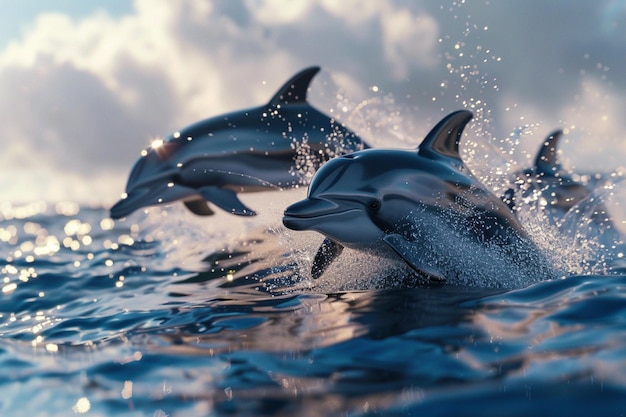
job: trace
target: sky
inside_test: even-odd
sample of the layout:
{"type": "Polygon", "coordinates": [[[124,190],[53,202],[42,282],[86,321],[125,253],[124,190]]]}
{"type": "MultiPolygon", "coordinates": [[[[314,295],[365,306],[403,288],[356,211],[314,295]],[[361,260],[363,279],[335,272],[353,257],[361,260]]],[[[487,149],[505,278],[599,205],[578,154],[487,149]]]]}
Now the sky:
{"type": "Polygon", "coordinates": [[[4,4],[0,22],[0,202],[69,201],[108,206],[123,193],[126,179],[141,150],[157,137],[163,137],[191,123],[229,111],[265,104],[287,78],[306,66],[319,65],[324,69],[311,85],[310,100],[318,109],[332,114],[376,146],[414,146],[443,115],[460,108],[470,108],[478,118],[468,131],[469,141],[492,141],[516,163],[524,166],[549,132],[558,127],[567,130],[562,152],[566,166],[579,171],[608,171],[625,166],[626,156],[626,70],[626,0],[585,1],[383,0],[364,2],[353,0],[180,0],[147,0],[98,2],[22,0],[4,4]]]}

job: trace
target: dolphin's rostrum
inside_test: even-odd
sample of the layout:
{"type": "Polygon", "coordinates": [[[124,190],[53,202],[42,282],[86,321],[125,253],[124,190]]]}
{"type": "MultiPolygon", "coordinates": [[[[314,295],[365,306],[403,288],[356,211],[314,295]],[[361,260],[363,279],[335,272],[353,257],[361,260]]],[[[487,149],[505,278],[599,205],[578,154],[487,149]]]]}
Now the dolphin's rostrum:
{"type": "Polygon", "coordinates": [[[511,210],[495,195],[488,190],[475,178],[464,164],[459,154],[459,142],[463,129],[473,116],[469,111],[462,110],[450,114],[438,123],[415,150],[383,149],[368,149],[332,159],[318,170],[309,187],[307,198],[288,207],[284,213],[283,222],[286,227],[295,230],[312,230],[320,232],[326,237],[315,258],[312,270],[313,277],[318,278],[344,247],[375,252],[390,257],[399,256],[422,277],[437,281],[445,280],[451,274],[457,274],[464,264],[464,260],[450,257],[475,256],[473,249],[485,249],[488,255],[495,253],[508,263],[508,256],[515,262],[535,262],[545,266],[537,248],[527,235],[511,210]],[[456,253],[452,245],[452,240],[463,241],[454,248],[462,248],[467,254],[456,253]]]}
{"type": "Polygon", "coordinates": [[[299,72],[284,84],[266,105],[210,118],[187,127],[146,149],[131,171],[123,198],[111,208],[111,218],[122,218],[142,207],[182,200],[191,211],[199,215],[214,214],[207,201],[226,211],[238,215],[255,215],[254,211],[243,204],[237,197],[237,193],[289,187],[305,182],[297,173],[298,165],[310,165],[309,170],[315,169],[322,163],[334,156],[370,147],[355,134],[340,123],[317,110],[307,102],[307,92],[310,82],[321,68],[312,66],[299,72]]]}

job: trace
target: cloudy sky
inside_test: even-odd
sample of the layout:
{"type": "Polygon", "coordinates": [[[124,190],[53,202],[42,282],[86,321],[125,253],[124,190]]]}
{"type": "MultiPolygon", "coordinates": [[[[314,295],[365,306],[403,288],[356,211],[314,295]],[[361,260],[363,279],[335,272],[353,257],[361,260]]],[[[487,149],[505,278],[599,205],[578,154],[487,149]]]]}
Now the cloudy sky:
{"type": "Polygon", "coordinates": [[[58,201],[66,200],[109,205],[119,197],[132,164],[150,141],[203,118],[264,103],[285,80],[303,67],[320,64],[324,71],[312,84],[311,100],[319,109],[330,111],[375,145],[404,145],[420,138],[442,115],[462,107],[473,108],[480,120],[469,132],[478,140],[490,140],[505,147],[512,145],[499,142],[521,127],[528,125],[511,158],[523,164],[526,150],[534,153],[544,135],[556,127],[567,128],[567,141],[562,148],[568,166],[581,170],[611,170],[626,164],[626,74],[626,0],[585,1],[385,0],[370,1],[336,0],[147,0],[98,2],[22,0],[4,5],[0,20],[0,202],[58,201]]]}

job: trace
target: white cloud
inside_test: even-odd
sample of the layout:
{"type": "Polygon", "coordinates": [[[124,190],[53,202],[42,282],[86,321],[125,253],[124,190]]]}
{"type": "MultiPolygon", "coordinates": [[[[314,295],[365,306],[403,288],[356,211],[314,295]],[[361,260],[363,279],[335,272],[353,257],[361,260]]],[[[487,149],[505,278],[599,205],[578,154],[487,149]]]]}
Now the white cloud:
{"type": "Polygon", "coordinates": [[[385,55],[391,66],[391,71],[396,79],[403,79],[407,77],[410,67],[434,68],[438,60],[436,50],[438,35],[438,24],[430,15],[413,16],[406,8],[389,12],[382,22],[385,55]]]}
{"type": "Polygon", "coordinates": [[[297,22],[305,18],[313,6],[313,2],[308,0],[295,0],[287,2],[280,0],[247,0],[246,4],[250,10],[255,10],[254,16],[258,22],[269,25],[276,24],[288,24],[297,22]]]}
{"type": "Polygon", "coordinates": [[[599,3],[586,3],[581,10],[561,0],[538,8],[522,2],[456,4],[445,8],[434,2],[405,0],[358,1],[300,0],[287,3],[270,0],[244,0],[227,2],[136,0],[134,13],[116,19],[102,12],[77,20],[61,14],[42,14],[21,37],[0,52],[0,131],[4,146],[0,159],[3,170],[0,200],[31,199],[24,189],[38,189],[36,194],[45,199],[95,199],[92,190],[98,189],[97,198],[109,203],[121,193],[127,175],[140,150],[153,136],[166,134],[192,122],[230,110],[261,104],[293,73],[306,65],[319,64],[335,77],[336,86],[328,83],[328,74],[316,77],[314,97],[323,109],[337,108],[336,87],[340,87],[352,107],[364,99],[372,99],[361,116],[337,111],[360,123],[354,128],[391,138],[375,137],[374,143],[392,143],[400,134],[422,136],[442,114],[460,107],[462,102],[480,104],[497,137],[504,137],[522,123],[542,123],[535,130],[540,137],[555,127],[577,125],[565,150],[579,167],[597,147],[585,138],[604,140],[606,153],[617,164],[625,151],[619,139],[626,126],[623,120],[626,64],[626,41],[616,25],[624,10],[611,11],[599,3]],[[49,186],[29,188],[10,184],[41,184],[45,178],[49,186]],[[389,92],[397,99],[393,107],[385,96],[389,92]],[[377,85],[378,94],[369,89],[377,85]]]}
{"type": "Polygon", "coordinates": [[[574,137],[568,150],[569,157],[576,162],[576,168],[591,171],[609,167],[623,166],[624,157],[626,153],[626,144],[624,140],[624,114],[626,114],[626,103],[624,97],[618,92],[613,91],[605,84],[594,78],[584,77],[580,85],[580,90],[575,97],[575,101],[561,110],[561,120],[570,122],[565,126],[574,137]]]}
{"type": "MultiPolygon", "coordinates": [[[[216,68],[215,62],[222,60],[235,61],[233,51],[217,48],[208,55],[200,38],[196,44],[190,44],[180,37],[179,26],[205,25],[198,12],[207,14],[211,11],[172,6],[169,2],[137,1],[137,15],[115,20],[105,15],[97,15],[77,22],[58,14],[41,15],[21,42],[13,42],[0,56],[0,83],[3,93],[0,102],[3,118],[0,135],[31,146],[32,152],[20,152],[25,159],[11,159],[6,151],[0,158],[7,171],[23,173],[19,177],[39,182],[42,178],[34,170],[21,168],[33,161],[45,171],[61,173],[47,179],[52,186],[38,190],[41,197],[50,199],[93,198],[93,193],[84,194],[64,184],[79,173],[91,182],[113,167],[120,170],[115,186],[107,192],[109,200],[121,193],[125,177],[143,145],[153,136],[168,133],[181,125],[222,112],[242,101],[253,102],[258,88],[237,88],[238,93],[230,95],[224,86],[242,83],[243,70],[237,80],[228,65],[216,68]],[[53,157],[40,161],[38,157],[42,152],[53,157]]],[[[5,187],[2,192],[12,198],[25,199],[33,196],[15,187],[5,187]]],[[[267,66],[276,65],[281,53],[266,61],[267,66]]],[[[229,31],[227,21],[223,25],[229,31]]]]}
{"type": "Polygon", "coordinates": [[[343,18],[352,25],[356,26],[370,20],[376,19],[379,16],[389,7],[388,1],[384,0],[372,2],[365,2],[358,0],[335,1],[331,0],[321,0],[320,5],[335,18],[343,18]]]}
{"type": "Polygon", "coordinates": [[[626,110],[625,100],[620,93],[612,90],[606,84],[594,77],[585,76],[581,78],[579,86],[572,86],[571,99],[558,108],[556,112],[547,112],[538,103],[520,95],[513,97],[508,95],[500,102],[507,110],[503,115],[503,124],[510,126],[510,132],[519,127],[528,126],[514,155],[518,163],[531,163],[543,140],[550,132],[558,128],[564,130],[565,134],[561,142],[562,158],[568,168],[590,172],[609,170],[622,166],[626,148],[623,138],[624,121],[622,116],[626,110]]]}

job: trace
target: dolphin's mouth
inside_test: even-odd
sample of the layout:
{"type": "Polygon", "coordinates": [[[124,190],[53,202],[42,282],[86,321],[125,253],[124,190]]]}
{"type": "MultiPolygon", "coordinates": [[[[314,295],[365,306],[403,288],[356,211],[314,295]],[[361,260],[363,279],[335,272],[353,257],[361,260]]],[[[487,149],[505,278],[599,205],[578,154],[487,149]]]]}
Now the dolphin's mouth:
{"type": "Polygon", "coordinates": [[[329,217],[336,216],[341,216],[358,210],[355,208],[343,208],[337,204],[327,200],[319,199],[307,199],[293,204],[285,209],[282,221],[287,228],[294,230],[305,230],[312,229],[314,225],[321,221],[326,221],[329,217]]]}
{"type": "Polygon", "coordinates": [[[113,219],[117,219],[128,216],[133,212],[142,207],[148,205],[146,202],[150,199],[150,189],[147,187],[136,188],[131,191],[126,193],[127,194],[110,208],[110,217],[113,219]]]}
{"type": "Polygon", "coordinates": [[[155,184],[134,188],[128,192],[126,198],[123,198],[111,207],[110,212],[111,218],[118,219],[126,216],[143,207],[154,205],[163,204],[178,200],[197,194],[195,190],[187,187],[172,183],[165,182],[161,184],[155,184]]]}

